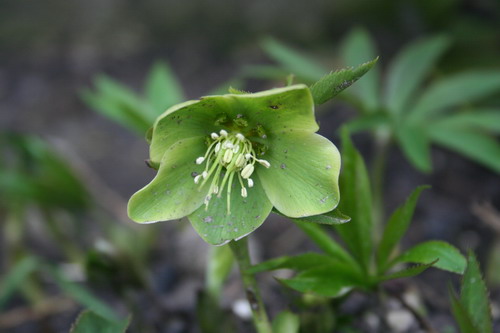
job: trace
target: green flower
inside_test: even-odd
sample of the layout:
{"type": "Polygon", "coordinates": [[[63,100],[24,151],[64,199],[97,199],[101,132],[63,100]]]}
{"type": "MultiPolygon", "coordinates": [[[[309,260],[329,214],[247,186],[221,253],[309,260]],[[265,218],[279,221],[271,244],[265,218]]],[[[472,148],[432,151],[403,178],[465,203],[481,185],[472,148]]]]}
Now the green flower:
{"type": "Polygon", "coordinates": [[[173,106],[157,119],[150,134],[150,165],[158,169],[158,173],[151,183],[133,195],[129,202],[128,213],[132,220],[142,223],[179,219],[187,216],[195,229],[206,242],[217,245],[241,238],[250,233],[260,226],[274,207],[282,214],[294,218],[316,215],[331,211],[337,206],[339,199],[338,180],[340,165],[340,157],[337,149],[329,140],[315,133],[319,129],[314,117],[314,103],[309,89],[304,85],[295,85],[290,87],[273,89],[253,94],[232,94],[205,97],[173,106]]]}

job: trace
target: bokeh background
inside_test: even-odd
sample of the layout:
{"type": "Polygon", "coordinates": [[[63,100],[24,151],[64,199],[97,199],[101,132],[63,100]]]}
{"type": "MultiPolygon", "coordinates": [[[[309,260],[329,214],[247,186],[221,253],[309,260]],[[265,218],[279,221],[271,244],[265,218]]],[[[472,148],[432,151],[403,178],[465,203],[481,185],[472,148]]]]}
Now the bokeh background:
{"type": "MultiPolygon", "coordinates": [[[[469,69],[500,69],[500,2],[492,0],[416,0],[262,1],[197,0],[177,1],[144,0],[32,1],[4,0],[0,2],[0,105],[1,165],[4,169],[0,178],[0,280],[22,261],[27,271],[40,272],[45,264],[57,270],[60,279],[85,283],[88,289],[121,314],[134,313],[132,332],[199,332],[195,320],[196,296],[203,284],[207,247],[184,220],[138,227],[126,217],[126,199],[155,175],[145,164],[149,147],[142,136],[98,112],[82,98],[84,89],[94,89],[95,77],[103,73],[140,94],[151,67],[157,60],[165,61],[177,78],[186,99],[196,98],[230,83],[248,91],[257,91],[284,84],[284,80],[271,80],[252,74],[250,65],[275,64],[263,47],[265,38],[272,37],[332,70],[343,66],[338,50],[346,34],[360,26],[368,31],[376,43],[380,58],[378,65],[383,72],[392,57],[405,45],[421,37],[444,34],[452,40],[451,48],[439,59],[438,72],[443,75],[469,69]],[[22,260],[35,257],[44,262],[40,265],[22,260]]],[[[434,187],[424,195],[417,208],[417,217],[405,242],[411,244],[428,239],[445,239],[463,250],[470,248],[476,251],[491,285],[494,312],[498,318],[499,265],[491,262],[500,237],[499,228],[473,212],[487,203],[500,208],[500,180],[496,172],[452,152],[437,148],[432,149],[434,170],[427,174],[417,171],[395,147],[390,152],[386,189],[387,211],[392,211],[416,185],[430,184],[434,187]]],[[[48,272],[41,272],[28,277],[4,302],[0,311],[0,332],[66,332],[81,308],[80,301],[48,272]]],[[[260,260],[286,254],[294,254],[313,247],[294,225],[273,216],[252,237],[255,259],[260,260]]],[[[437,328],[453,327],[445,289],[449,274],[432,271],[403,287],[418,288],[418,293],[433,310],[430,317],[437,328]]],[[[337,129],[354,115],[352,108],[340,103],[329,103],[320,109],[321,133],[339,144],[337,129]]],[[[290,296],[267,274],[261,281],[271,313],[287,306],[290,296]]],[[[223,304],[228,309],[243,297],[237,277],[234,273],[225,290],[223,304]]],[[[369,163],[372,154],[369,135],[355,135],[355,142],[369,163]]],[[[349,304],[348,313],[367,306],[367,300],[360,296],[349,304]]],[[[490,97],[492,102],[500,102],[499,93],[490,97]]]]}

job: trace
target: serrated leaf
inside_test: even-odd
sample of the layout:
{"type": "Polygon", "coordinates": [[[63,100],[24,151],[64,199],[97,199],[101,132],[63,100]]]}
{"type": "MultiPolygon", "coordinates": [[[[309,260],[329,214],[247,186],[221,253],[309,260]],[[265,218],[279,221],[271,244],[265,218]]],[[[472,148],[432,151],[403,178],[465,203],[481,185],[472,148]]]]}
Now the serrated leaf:
{"type": "Polygon", "coordinates": [[[343,261],[347,263],[356,263],[353,257],[341,246],[329,235],[327,234],[321,225],[313,224],[308,222],[304,222],[294,221],[296,225],[302,229],[320,249],[328,255],[343,261]]]}
{"type": "Polygon", "coordinates": [[[122,320],[114,321],[110,320],[99,315],[91,311],[87,310],[82,312],[79,316],[71,329],[70,333],[124,333],[128,326],[130,321],[130,317],[122,320]]]}
{"type": "Polygon", "coordinates": [[[299,317],[295,314],[289,311],[281,311],[275,318],[272,323],[272,329],[273,333],[298,333],[300,326],[300,321],[299,317]]]}
{"type": "Polygon", "coordinates": [[[40,264],[38,260],[35,257],[29,256],[18,261],[8,272],[2,279],[0,285],[0,309],[2,309],[13,294],[22,286],[24,282],[30,275],[32,273],[39,268],[40,264]]]}
{"type": "Polygon", "coordinates": [[[441,269],[460,274],[464,272],[466,265],[466,259],[455,247],[444,241],[428,241],[419,244],[411,248],[392,261],[391,265],[389,267],[394,265],[396,263],[417,263],[426,264],[439,259],[433,266],[441,269]]]}
{"type": "Polygon", "coordinates": [[[261,41],[261,46],[267,54],[277,62],[280,63],[283,68],[303,79],[311,81],[315,81],[322,77],[327,70],[326,70],[298,52],[272,38],[267,38],[261,41]]]}
{"type": "Polygon", "coordinates": [[[153,107],[153,116],[158,116],[165,111],[168,107],[181,102],[185,99],[179,82],[168,64],[162,61],[158,61],[152,66],[145,85],[145,93],[148,100],[153,107]]]}
{"type": "Polygon", "coordinates": [[[482,130],[496,134],[500,134],[500,109],[475,108],[464,112],[445,115],[431,124],[430,125],[431,128],[435,126],[439,128],[442,127],[460,129],[471,129],[482,130]]]}
{"type": "Polygon", "coordinates": [[[308,270],[314,267],[327,265],[335,262],[336,260],[332,257],[320,254],[314,253],[304,253],[299,255],[293,256],[285,256],[269,260],[258,264],[251,267],[248,271],[250,273],[258,273],[266,271],[270,271],[280,269],[290,269],[300,271],[308,270]]]}
{"type": "Polygon", "coordinates": [[[434,265],[438,260],[433,261],[433,262],[425,264],[419,264],[403,269],[399,271],[384,275],[379,277],[379,281],[386,281],[401,278],[406,278],[415,276],[420,274],[426,270],[434,265]]]}
{"type": "MultiPolygon", "coordinates": [[[[344,41],[341,48],[341,54],[345,65],[350,66],[355,66],[366,62],[377,57],[377,52],[374,43],[369,34],[365,29],[358,28],[351,31],[344,41]]],[[[378,68],[373,68],[370,72],[363,76],[355,86],[350,91],[355,92],[357,96],[361,99],[366,109],[372,111],[380,107],[379,93],[380,75],[378,68]]]]}
{"type": "Polygon", "coordinates": [[[403,49],[390,64],[387,74],[385,94],[385,104],[388,110],[394,114],[400,114],[408,104],[412,96],[429,73],[436,61],[443,53],[449,45],[449,39],[443,36],[436,36],[412,43],[403,49]]]}
{"type": "Polygon", "coordinates": [[[407,123],[399,124],[395,130],[399,145],[407,159],[412,163],[412,165],[422,172],[427,173],[431,171],[432,167],[430,153],[430,142],[427,136],[427,134],[423,127],[415,124],[407,123]]]}
{"type": "Polygon", "coordinates": [[[360,279],[358,272],[348,265],[340,262],[339,263],[316,267],[310,269],[302,272],[290,279],[278,279],[281,283],[295,290],[302,292],[302,293],[311,292],[327,297],[338,297],[343,295],[356,287],[362,287],[363,283],[360,279]]]}
{"type": "Polygon", "coordinates": [[[475,328],[472,319],[466,309],[458,298],[455,292],[454,292],[450,286],[449,290],[452,312],[454,317],[458,324],[461,333],[482,333],[475,328]]]}
{"type": "Polygon", "coordinates": [[[318,105],[322,104],[328,101],[353,84],[364,75],[375,65],[378,60],[378,57],[370,61],[362,64],[354,68],[348,68],[333,72],[324,76],[310,87],[315,104],[318,105]]]}
{"type": "Polygon", "coordinates": [[[343,168],[340,177],[340,187],[342,195],[342,199],[339,205],[339,209],[351,216],[351,222],[345,225],[339,225],[335,226],[336,229],[362,267],[366,270],[368,270],[370,259],[373,252],[371,204],[371,193],[369,179],[365,164],[360,154],[356,150],[349,136],[348,130],[342,129],[342,154],[343,168]]]}
{"type": "Polygon", "coordinates": [[[496,172],[500,172],[500,145],[496,139],[487,135],[469,130],[464,130],[442,125],[443,126],[436,126],[431,127],[429,134],[432,140],[438,144],[461,154],[491,169],[496,172]]]}
{"type": "Polygon", "coordinates": [[[450,76],[439,81],[430,86],[421,96],[414,106],[410,111],[409,118],[410,122],[425,122],[428,117],[436,116],[438,113],[443,112],[450,108],[460,106],[467,103],[471,103],[494,93],[500,91],[500,72],[496,71],[483,72],[477,71],[471,71],[450,76]]]}
{"type": "Polygon", "coordinates": [[[482,333],[492,333],[492,321],[488,296],[488,292],[480,270],[479,264],[473,253],[471,251],[468,256],[467,265],[462,282],[460,299],[461,303],[468,313],[475,327],[482,333]]]}
{"type": "Polygon", "coordinates": [[[113,309],[95,296],[86,288],[67,279],[57,268],[47,265],[43,268],[50,274],[62,291],[71,297],[77,302],[106,319],[110,321],[117,321],[119,318],[113,309]]]}
{"type": "Polygon", "coordinates": [[[388,261],[392,252],[406,232],[411,222],[416,204],[423,190],[429,188],[429,186],[421,186],[416,188],[404,204],[397,209],[390,217],[386,226],[384,229],[383,235],[378,248],[377,255],[377,266],[381,272],[388,261]]]}

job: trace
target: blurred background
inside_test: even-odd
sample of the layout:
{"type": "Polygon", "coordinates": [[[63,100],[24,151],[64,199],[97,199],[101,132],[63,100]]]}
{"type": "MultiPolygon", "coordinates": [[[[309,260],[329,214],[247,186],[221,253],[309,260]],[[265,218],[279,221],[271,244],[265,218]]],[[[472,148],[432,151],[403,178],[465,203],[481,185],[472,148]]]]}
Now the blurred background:
{"type": "MultiPolygon", "coordinates": [[[[207,247],[185,220],[137,227],[126,216],[126,200],[156,174],[144,164],[149,150],[143,134],[164,106],[233,87],[253,92],[284,85],[287,73],[293,71],[279,51],[290,49],[318,66],[305,74],[296,73],[298,81],[311,82],[316,68],[335,70],[347,65],[342,57],[342,45],[354,29],[362,29],[371,39],[380,58],[377,67],[382,79],[393,58],[407,45],[423,37],[445,36],[450,44],[437,60],[429,80],[423,83],[422,90],[434,79],[467,71],[500,71],[500,2],[493,0],[353,0],[292,2],[283,0],[269,1],[190,0],[186,1],[96,1],[34,1],[2,0],[0,6],[0,280],[0,332],[66,332],[81,309],[91,307],[111,316],[133,314],[131,332],[200,332],[196,322],[197,295],[203,285],[207,247]],[[169,87],[168,100],[156,97],[155,86],[169,87]]],[[[491,149],[480,156],[437,144],[431,149],[432,170],[412,162],[411,154],[395,145],[389,149],[384,188],[386,212],[391,212],[418,184],[431,184],[433,189],[424,194],[417,207],[417,215],[405,242],[411,244],[428,239],[445,239],[462,250],[473,249],[477,253],[491,289],[495,319],[499,317],[500,249],[500,193],[498,136],[489,136],[491,149]]],[[[273,215],[252,237],[255,259],[261,260],[314,248],[295,226],[273,215]]],[[[440,329],[454,327],[447,301],[445,273],[433,271],[405,284],[404,288],[419,287],[418,294],[432,311],[431,320],[440,329]]],[[[357,115],[354,105],[344,101],[318,107],[319,132],[340,146],[337,129],[357,115]]],[[[290,295],[268,275],[263,275],[261,282],[271,313],[288,306],[290,295]]],[[[234,271],[224,291],[222,306],[229,311],[244,296],[234,271]]],[[[353,138],[369,164],[373,154],[370,134],[362,131],[353,138]]],[[[500,89],[495,89],[476,101],[500,111],[500,89]]],[[[346,313],[354,313],[370,302],[360,296],[347,305],[346,313]]],[[[236,314],[245,326],[245,313],[236,314]]],[[[371,331],[360,323],[360,332],[371,331]]]]}

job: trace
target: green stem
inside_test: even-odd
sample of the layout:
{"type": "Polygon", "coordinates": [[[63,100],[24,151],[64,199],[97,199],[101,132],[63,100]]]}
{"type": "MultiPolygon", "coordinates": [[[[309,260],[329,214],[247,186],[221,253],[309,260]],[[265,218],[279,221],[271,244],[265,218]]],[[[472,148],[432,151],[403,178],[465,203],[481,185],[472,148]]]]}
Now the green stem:
{"type": "Polygon", "coordinates": [[[380,237],[383,229],[384,209],[383,205],[384,199],[384,186],[387,158],[390,142],[390,138],[389,133],[385,130],[380,130],[375,133],[374,148],[374,154],[372,168],[372,173],[371,175],[373,187],[372,210],[373,223],[376,233],[376,237],[380,237]]]}
{"type": "Polygon", "coordinates": [[[255,327],[258,333],[272,333],[272,329],[262,300],[255,276],[254,274],[248,272],[248,270],[251,266],[248,247],[248,241],[247,237],[245,237],[238,241],[231,241],[229,244],[235,259],[237,261],[240,271],[243,284],[245,288],[247,298],[251,308],[255,327]]]}

